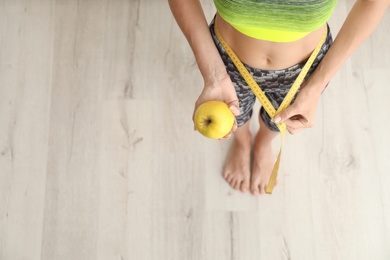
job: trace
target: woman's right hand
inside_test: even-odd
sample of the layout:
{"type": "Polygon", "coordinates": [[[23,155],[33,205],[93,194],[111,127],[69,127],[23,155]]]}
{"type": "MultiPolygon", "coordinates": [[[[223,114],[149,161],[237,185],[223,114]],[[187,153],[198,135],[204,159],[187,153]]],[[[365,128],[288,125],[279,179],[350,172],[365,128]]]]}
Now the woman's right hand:
{"type": "MultiPolygon", "coordinates": [[[[186,38],[194,54],[196,61],[205,83],[203,90],[195,104],[194,114],[199,105],[205,102],[213,100],[225,102],[231,109],[234,115],[239,115],[239,105],[236,93],[233,85],[228,75],[224,64],[212,38],[210,31],[209,25],[207,21],[200,0],[168,0],[172,12],[179,26],[186,38]]],[[[236,122],[231,130],[234,131],[237,127],[236,122]]],[[[226,138],[230,137],[231,133],[224,137],[226,138]]]]}
{"type": "MultiPolygon", "coordinates": [[[[195,103],[193,115],[193,121],[195,112],[200,105],[208,101],[221,101],[227,104],[230,109],[235,116],[238,116],[240,113],[239,104],[236,92],[234,87],[229,76],[227,75],[220,80],[211,84],[206,82],[202,92],[195,103]]],[[[237,123],[235,119],[232,129],[224,138],[230,138],[231,134],[237,129],[237,123]]],[[[196,129],[195,124],[193,129],[197,130],[196,129]]]]}

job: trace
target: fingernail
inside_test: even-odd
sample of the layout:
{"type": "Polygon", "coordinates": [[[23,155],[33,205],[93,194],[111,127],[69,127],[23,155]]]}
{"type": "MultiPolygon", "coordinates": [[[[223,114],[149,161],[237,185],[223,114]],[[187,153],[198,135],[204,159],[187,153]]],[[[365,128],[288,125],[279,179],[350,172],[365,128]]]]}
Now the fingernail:
{"type": "Polygon", "coordinates": [[[278,116],[274,118],[274,122],[277,123],[279,123],[281,120],[282,119],[278,116]]]}
{"type": "Polygon", "coordinates": [[[231,113],[236,114],[237,112],[237,108],[234,106],[230,106],[229,109],[233,112],[231,113]]]}

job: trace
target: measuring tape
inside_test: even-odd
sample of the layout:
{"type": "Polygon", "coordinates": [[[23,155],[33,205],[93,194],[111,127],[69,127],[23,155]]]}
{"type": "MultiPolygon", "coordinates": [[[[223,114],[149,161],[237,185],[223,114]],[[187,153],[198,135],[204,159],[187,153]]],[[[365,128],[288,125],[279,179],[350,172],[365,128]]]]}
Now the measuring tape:
{"type": "MultiPolygon", "coordinates": [[[[269,100],[256,82],[240,60],[233,51],[224,40],[221,35],[215,22],[214,27],[216,35],[218,39],[233,62],[240,73],[252,91],[259,100],[261,104],[273,121],[275,116],[281,112],[289,106],[299,88],[313,63],[326,39],[327,35],[327,26],[324,32],[320,41],[302,69],[277,111],[273,106],[269,100]]],[[[277,124],[276,124],[281,133],[282,140],[280,150],[276,161],[273,168],[272,174],[269,180],[268,184],[266,188],[266,193],[271,194],[273,189],[276,182],[278,172],[279,168],[282,149],[286,131],[286,124],[282,122],[277,124]]]]}

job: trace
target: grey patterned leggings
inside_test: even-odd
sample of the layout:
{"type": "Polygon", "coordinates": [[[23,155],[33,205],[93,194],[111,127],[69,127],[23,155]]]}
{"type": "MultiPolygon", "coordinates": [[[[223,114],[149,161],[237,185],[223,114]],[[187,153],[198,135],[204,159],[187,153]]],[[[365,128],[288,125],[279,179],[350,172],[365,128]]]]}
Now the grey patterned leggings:
{"type": "MultiPolygon", "coordinates": [[[[289,68],[281,70],[264,70],[251,67],[245,64],[244,65],[263,91],[276,110],[278,108],[307,61],[304,61],[289,68]]],[[[210,25],[210,31],[216,46],[222,58],[236,91],[239,100],[240,110],[240,115],[236,117],[238,126],[241,126],[251,118],[253,111],[253,107],[256,101],[256,97],[239,72],[219,41],[214,30],[214,19],[210,25]]],[[[307,74],[306,78],[309,77],[318,65],[330,47],[333,41],[329,26],[326,40],[307,74]]],[[[276,125],[272,122],[270,117],[262,106],[260,114],[267,127],[273,131],[279,131],[276,125]]]]}

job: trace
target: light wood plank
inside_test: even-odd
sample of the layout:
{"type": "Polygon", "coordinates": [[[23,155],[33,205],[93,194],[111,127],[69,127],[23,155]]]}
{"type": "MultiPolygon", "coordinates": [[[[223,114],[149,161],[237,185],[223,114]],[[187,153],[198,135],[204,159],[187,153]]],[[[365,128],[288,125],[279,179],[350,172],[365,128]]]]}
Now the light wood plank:
{"type": "Polygon", "coordinates": [[[105,1],[56,1],[55,6],[55,31],[53,51],[53,86],[51,100],[46,188],[42,250],[42,259],[95,259],[97,251],[97,240],[99,188],[99,159],[101,124],[101,104],[103,63],[102,57],[104,30],[104,22],[97,17],[104,17],[105,11],[105,1]]]}
{"type": "Polygon", "coordinates": [[[1,27],[0,36],[0,156],[0,259],[40,259],[42,235],[45,184],[46,174],[48,127],[48,111],[50,102],[52,46],[53,30],[53,10],[51,1],[41,0],[33,2],[17,1],[1,1],[0,6],[1,27]]]}
{"type": "Polygon", "coordinates": [[[152,132],[152,124],[142,124],[144,118],[152,118],[151,110],[141,114],[136,110],[140,107],[150,107],[150,101],[125,100],[105,101],[102,120],[103,126],[101,148],[100,200],[98,259],[150,259],[152,252],[153,225],[151,212],[153,212],[153,196],[155,188],[155,180],[148,170],[156,158],[150,153],[154,139],[152,132]]]}

